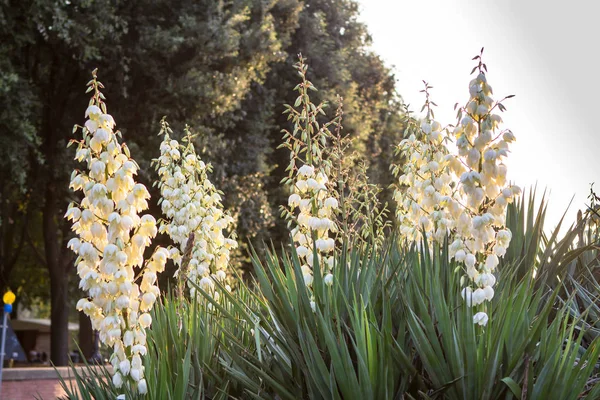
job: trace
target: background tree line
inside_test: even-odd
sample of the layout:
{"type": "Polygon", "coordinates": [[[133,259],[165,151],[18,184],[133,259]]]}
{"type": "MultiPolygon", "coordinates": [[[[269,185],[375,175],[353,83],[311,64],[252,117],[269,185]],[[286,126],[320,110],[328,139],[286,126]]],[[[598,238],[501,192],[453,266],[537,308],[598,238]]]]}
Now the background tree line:
{"type": "MultiPolygon", "coordinates": [[[[394,145],[403,131],[402,101],[396,93],[394,76],[378,56],[369,50],[370,37],[364,24],[358,22],[358,4],[351,0],[208,0],[194,1],[130,0],[0,0],[0,289],[19,290],[20,300],[50,299],[52,330],[51,359],[57,366],[67,364],[69,315],[75,312],[69,292],[75,291],[73,256],[66,246],[71,234],[63,215],[73,195],[68,188],[69,176],[74,167],[73,150],[66,148],[74,124],[81,123],[88,98],[84,92],[91,70],[98,67],[110,110],[141,169],[140,180],[149,187],[156,178],[149,163],[158,153],[160,118],[165,115],[177,133],[187,122],[198,135],[196,144],[206,161],[214,163],[213,182],[225,192],[226,207],[235,215],[242,248],[237,258],[244,263],[245,245],[273,241],[277,247],[288,240],[284,222],[278,218],[278,207],[288,198],[279,183],[284,174],[288,153],[276,149],[287,123],[282,104],[294,102],[292,89],[299,81],[292,66],[300,52],[308,58],[310,80],[319,88],[314,100],[334,101],[337,94],[344,98],[344,132],[356,137],[354,149],[368,161],[371,180],[387,187],[392,180],[388,170],[394,145]]],[[[152,214],[160,215],[157,190],[152,189],[152,214]]],[[[333,117],[334,104],[328,112],[333,117]]]]}

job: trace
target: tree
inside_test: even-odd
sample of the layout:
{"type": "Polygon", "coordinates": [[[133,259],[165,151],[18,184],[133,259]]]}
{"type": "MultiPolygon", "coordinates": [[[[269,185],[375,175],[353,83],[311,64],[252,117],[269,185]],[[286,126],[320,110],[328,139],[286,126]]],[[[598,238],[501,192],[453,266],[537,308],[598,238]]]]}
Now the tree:
{"type": "MultiPolygon", "coordinates": [[[[109,2],[88,3],[82,6],[64,2],[23,1],[25,2],[3,3],[0,12],[1,63],[5,65],[16,90],[22,92],[11,97],[7,104],[6,117],[2,117],[3,124],[10,124],[8,137],[10,144],[6,150],[13,155],[6,164],[2,165],[3,176],[18,177],[18,181],[28,183],[25,190],[12,190],[2,196],[11,197],[10,201],[23,202],[24,191],[29,195],[27,215],[34,213],[41,215],[43,239],[43,251],[41,257],[47,268],[50,276],[52,336],[51,349],[52,361],[57,365],[65,365],[67,361],[68,324],[67,299],[68,269],[72,260],[66,249],[67,232],[66,226],[61,220],[68,174],[64,156],[65,138],[73,119],[70,115],[73,103],[77,98],[75,87],[83,78],[81,71],[84,64],[98,55],[99,43],[119,30],[113,26],[114,19],[109,11],[105,20],[99,22],[93,16],[105,9],[109,2]]],[[[27,224],[24,219],[20,224],[25,228],[27,224]]]]}

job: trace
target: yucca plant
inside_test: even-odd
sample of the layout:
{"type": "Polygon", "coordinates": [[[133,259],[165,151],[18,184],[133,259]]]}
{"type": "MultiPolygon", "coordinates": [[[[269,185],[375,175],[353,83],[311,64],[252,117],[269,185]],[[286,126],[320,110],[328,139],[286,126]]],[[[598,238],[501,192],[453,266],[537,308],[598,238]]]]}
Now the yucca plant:
{"type": "Polygon", "coordinates": [[[535,191],[531,191],[528,196],[523,196],[520,202],[510,206],[508,210],[508,225],[513,233],[513,241],[515,245],[511,247],[504,258],[504,265],[511,265],[511,274],[522,277],[534,270],[537,285],[548,285],[559,290],[559,299],[568,306],[571,313],[578,320],[586,334],[588,343],[600,334],[598,322],[600,315],[600,307],[598,303],[600,296],[598,249],[598,232],[592,206],[586,214],[578,213],[578,220],[564,234],[559,235],[564,215],[549,236],[543,231],[546,207],[545,195],[536,206],[535,191]]]}
{"type": "Polygon", "coordinates": [[[252,326],[250,333],[254,338],[254,346],[250,347],[231,333],[223,332],[227,337],[221,357],[232,380],[238,383],[248,398],[345,398],[375,399],[384,398],[460,398],[464,399],[537,398],[575,399],[582,395],[596,396],[600,387],[589,384],[600,350],[596,342],[586,345],[583,340],[585,333],[576,328],[579,321],[569,313],[567,304],[557,301],[558,291],[536,285],[533,272],[519,280],[508,267],[503,274],[497,297],[490,306],[490,323],[485,327],[474,326],[473,311],[464,305],[456,289],[459,285],[453,264],[448,262],[447,248],[429,249],[425,243],[421,249],[390,246],[386,252],[367,258],[361,256],[370,252],[363,249],[339,255],[336,276],[332,287],[325,286],[316,268],[312,297],[303,282],[299,263],[294,253],[278,256],[272,250],[263,264],[254,257],[256,273],[255,308],[230,296],[229,301],[242,319],[223,313],[224,317],[241,324],[239,330],[252,326]],[[559,392],[554,387],[558,381],[566,383],[559,392]]]}
{"type": "Polygon", "coordinates": [[[545,232],[545,222],[547,203],[545,192],[538,205],[536,198],[536,189],[531,189],[528,194],[524,193],[520,200],[510,205],[507,210],[507,228],[512,232],[513,238],[501,265],[512,265],[511,270],[519,279],[529,274],[534,270],[536,278],[538,284],[545,284],[554,287],[560,286],[566,274],[573,275],[574,262],[580,262],[582,257],[589,257],[594,248],[593,243],[581,241],[575,246],[576,240],[586,225],[586,220],[580,220],[570,226],[562,235],[560,231],[564,221],[564,214],[553,231],[545,232]]]}
{"type": "MultiPolygon", "coordinates": [[[[201,399],[205,398],[224,399],[237,395],[235,383],[230,382],[220,360],[221,347],[226,341],[222,332],[227,332],[242,339],[249,328],[244,328],[244,332],[236,333],[236,328],[242,325],[224,326],[229,320],[221,317],[219,310],[206,301],[182,297],[167,293],[156,306],[152,313],[153,323],[147,337],[148,347],[148,356],[143,359],[148,387],[148,394],[144,396],[128,391],[123,388],[117,389],[112,383],[112,375],[107,367],[103,366],[96,368],[86,364],[83,374],[72,368],[75,384],[70,384],[65,381],[61,382],[68,399],[115,399],[119,394],[124,394],[126,399],[201,399]]],[[[224,303],[220,307],[232,315],[236,310],[228,311],[229,307],[224,303]]],[[[235,295],[242,301],[246,296],[240,292],[235,295]]]]}
{"type": "MultiPolygon", "coordinates": [[[[230,294],[230,301],[237,304],[238,314],[247,313],[246,319],[254,322],[252,333],[256,341],[256,353],[248,354],[244,343],[229,334],[227,348],[227,369],[232,379],[245,386],[246,395],[250,398],[295,399],[299,398],[338,399],[400,398],[407,389],[416,372],[407,342],[405,321],[397,316],[401,309],[397,283],[399,259],[385,252],[367,258],[361,256],[371,253],[365,248],[341,253],[337,259],[332,286],[325,285],[319,266],[315,270],[312,292],[304,283],[300,263],[294,251],[290,254],[283,252],[281,258],[271,249],[264,263],[253,256],[256,276],[255,304],[259,307],[253,310],[230,294]]],[[[319,262],[315,255],[315,266],[319,262]]]]}
{"type": "Polygon", "coordinates": [[[120,389],[115,388],[112,382],[112,374],[106,365],[94,365],[84,362],[83,368],[78,370],[74,365],[71,365],[70,373],[66,377],[59,374],[59,378],[60,384],[66,394],[62,399],[75,400],[115,400],[120,394],[124,394],[128,399],[135,399],[137,395],[126,388],[120,389]]]}
{"type": "Polygon", "coordinates": [[[585,339],[592,330],[583,317],[591,312],[589,306],[583,314],[574,315],[575,296],[569,296],[563,284],[573,262],[592,249],[587,245],[574,249],[572,245],[578,226],[573,227],[559,241],[558,236],[560,224],[548,238],[543,231],[546,206],[544,199],[537,205],[534,191],[508,208],[507,226],[513,233],[513,239],[499,271],[499,284],[496,288],[496,295],[489,308],[490,322],[483,328],[472,325],[472,312],[456,294],[458,286],[455,264],[448,262],[447,248],[433,249],[431,258],[426,245],[423,251],[409,250],[408,256],[419,273],[410,275],[403,293],[411,340],[423,365],[422,374],[432,388],[421,396],[433,398],[485,399],[490,398],[546,398],[567,399],[597,393],[598,387],[590,384],[598,354],[597,342],[585,339]],[[575,361],[586,368],[574,368],[575,361]],[[560,381],[561,391],[553,390],[560,381]]]}
{"type": "MultiPolygon", "coordinates": [[[[484,328],[473,324],[473,309],[466,307],[460,295],[455,263],[449,261],[447,245],[430,248],[428,244],[408,247],[392,240],[381,251],[355,246],[350,252],[347,245],[336,255],[333,285],[325,284],[320,267],[315,267],[312,289],[305,285],[299,260],[294,251],[269,252],[263,261],[254,253],[255,280],[240,284],[233,293],[219,287],[221,301],[208,294],[199,303],[167,296],[153,312],[153,327],[148,337],[150,354],[145,364],[150,397],[170,399],[202,398],[327,399],[447,398],[452,399],[567,399],[600,397],[600,387],[593,378],[598,371],[596,364],[600,351],[593,322],[597,315],[597,282],[578,280],[583,274],[567,275],[569,267],[590,254],[563,243],[568,239],[557,240],[554,234],[547,238],[541,230],[544,202],[536,209],[533,196],[511,208],[514,251],[503,262],[494,299],[488,306],[489,322],[484,328]],[[567,288],[565,275],[573,282],[567,288]]],[[[99,370],[89,377],[77,376],[79,396],[68,390],[69,398],[113,399],[122,392],[111,387],[108,371],[99,370]]],[[[126,399],[137,398],[127,392],[126,399]]]]}
{"type": "Polygon", "coordinates": [[[150,397],[157,399],[191,399],[202,398],[207,394],[219,398],[227,398],[217,390],[223,383],[215,370],[218,369],[217,356],[219,348],[219,341],[215,334],[218,330],[216,326],[221,322],[219,317],[205,308],[205,303],[196,301],[195,296],[191,299],[176,297],[170,294],[161,300],[161,304],[153,315],[153,323],[151,332],[148,337],[149,351],[152,355],[145,364],[150,397]]]}
{"type": "Polygon", "coordinates": [[[573,300],[568,303],[570,312],[574,317],[579,319],[580,328],[586,332],[586,339],[588,343],[600,336],[600,261],[598,249],[600,238],[598,224],[598,197],[591,189],[589,209],[584,213],[578,212],[577,237],[577,245],[572,247],[579,252],[578,256],[570,265],[563,283],[565,294],[573,300]]]}
{"type": "Polygon", "coordinates": [[[403,294],[405,309],[411,341],[422,365],[420,371],[430,389],[419,394],[426,398],[463,399],[495,399],[508,398],[531,399],[577,399],[585,390],[585,386],[594,369],[600,349],[596,341],[586,348],[582,346],[583,333],[574,329],[577,323],[569,314],[566,305],[557,307],[556,297],[559,291],[536,287],[532,273],[518,280],[508,268],[501,276],[496,295],[487,311],[490,316],[489,322],[484,328],[473,324],[473,312],[456,293],[457,284],[453,264],[448,262],[447,248],[433,250],[433,257],[426,257],[427,252],[412,250],[413,266],[420,273],[407,275],[406,288],[403,294]],[[561,382],[561,391],[556,391],[556,382],[561,382]]]}
{"type": "Polygon", "coordinates": [[[257,284],[254,294],[260,309],[245,308],[249,319],[255,320],[256,356],[235,357],[236,353],[244,350],[243,344],[232,341],[228,353],[234,360],[228,370],[246,389],[249,396],[256,398],[398,398],[405,397],[481,399],[486,398],[576,398],[581,395],[597,393],[597,386],[589,385],[598,353],[597,342],[584,341],[588,331],[582,328],[582,319],[569,312],[574,303],[572,298],[557,298],[565,292],[556,282],[564,281],[562,272],[585,251],[567,246],[574,236],[570,230],[562,241],[557,239],[558,228],[548,239],[543,232],[544,200],[536,210],[535,195],[531,194],[527,202],[522,201],[509,209],[514,249],[505,259],[496,298],[490,306],[491,323],[484,328],[473,325],[473,311],[464,305],[459,293],[457,266],[449,261],[446,247],[431,249],[426,245],[405,249],[392,244],[387,251],[365,259],[365,249],[355,251],[346,256],[345,250],[338,255],[336,273],[333,287],[325,286],[317,268],[312,292],[302,284],[300,265],[294,253],[277,256],[272,250],[263,264],[254,256],[257,284]],[[563,391],[552,390],[558,380],[566,383],[563,391]]]}

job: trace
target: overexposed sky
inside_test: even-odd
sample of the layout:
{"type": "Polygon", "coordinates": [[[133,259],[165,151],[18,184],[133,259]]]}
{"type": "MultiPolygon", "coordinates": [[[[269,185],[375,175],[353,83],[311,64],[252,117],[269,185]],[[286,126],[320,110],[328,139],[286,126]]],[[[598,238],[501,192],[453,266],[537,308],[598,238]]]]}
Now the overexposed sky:
{"type": "Polygon", "coordinates": [[[517,140],[507,161],[509,178],[525,189],[537,183],[540,195],[544,188],[550,189],[550,202],[547,228],[553,228],[575,194],[575,198],[566,219],[569,224],[575,220],[576,210],[585,208],[590,182],[596,182],[595,189],[600,193],[600,135],[597,119],[600,115],[600,44],[600,24],[596,21],[600,13],[600,2],[591,0],[548,1],[532,0],[477,1],[467,0],[360,0],[361,20],[366,23],[373,38],[373,49],[390,65],[394,66],[399,92],[413,111],[419,111],[424,99],[420,92],[424,79],[433,87],[432,98],[438,105],[435,116],[443,125],[455,122],[454,103],[464,104],[468,97],[469,73],[475,64],[471,59],[485,46],[484,60],[488,68],[488,81],[492,86],[496,100],[512,93],[517,96],[506,101],[507,111],[503,113],[504,127],[512,130],[517,140]]]}

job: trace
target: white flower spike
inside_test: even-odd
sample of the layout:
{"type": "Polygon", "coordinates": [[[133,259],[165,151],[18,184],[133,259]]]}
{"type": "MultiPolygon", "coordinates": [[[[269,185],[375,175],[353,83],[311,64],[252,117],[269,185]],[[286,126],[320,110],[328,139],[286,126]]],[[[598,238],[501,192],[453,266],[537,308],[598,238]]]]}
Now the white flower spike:
{"type": "Polygon", "coordinates": [[[89,85],[94,94],[90,105],[85,113],[87,120],[82,128],[84,139],[71,141],[78,145],[75,159],[86,164],[85,170],[73,172],[70,187],[75,191],[82,191],[84,197],[78,206],[70,205],[65,217],[73,222],[72,229],[79,237],[70,240],[68,247],[78,255],[76,266],[80,281],[79,287],[88,292],[89,297],[78,300],[77,308],[90,317],[93,329],[98,331],[101,342],[114,350],[110,358],[114,373],[112,381],[116,388],[126,385],[142,394],[145,387],[144,372],[140,357],[146,353],[145,330],[152,323],[149,314],[139,312],[150,311],[161,292],[156,284],[156,274],[164,270],[167,258],[165,249],[157,247],[150,260],[144,260],[144,253],[157,233],[156,222],[152,216],[138,214],[147,209],[149,194],[143,185],[135,182],[136,164],[130,157],[126,146],[120,144],[114,130],[114,118],[107,113],[99,89],[102,85],[94,78],[89,85]],[[142,279],[142,285],[138,286],[137,276],[142,279]]]}

